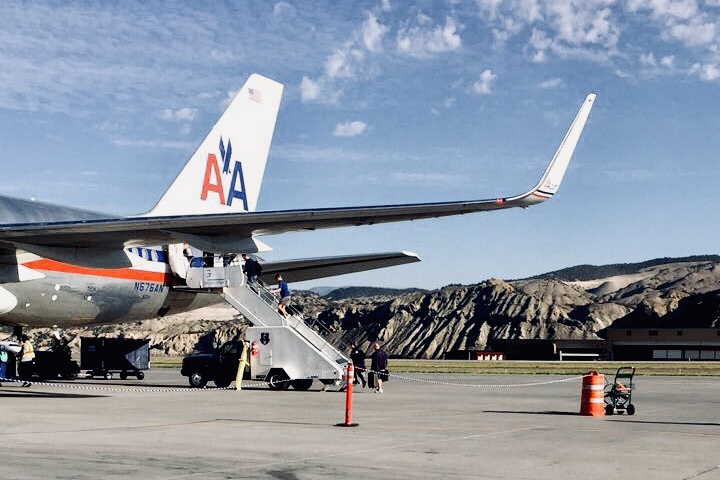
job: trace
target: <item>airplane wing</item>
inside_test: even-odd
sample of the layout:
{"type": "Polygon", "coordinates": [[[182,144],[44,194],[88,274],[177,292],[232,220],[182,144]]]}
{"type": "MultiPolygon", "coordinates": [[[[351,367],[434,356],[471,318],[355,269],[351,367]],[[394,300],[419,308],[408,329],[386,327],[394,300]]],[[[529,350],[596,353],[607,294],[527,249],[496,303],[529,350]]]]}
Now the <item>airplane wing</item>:
{"type": "Polygon", "coordinates": [[[328,277],[376,269],[405,264],[419,262],[420,259],[416,253],[403,251],[404,252],[395,252],[312,258],[271,262],[262,262],[262,280],[266,283],[273,283],[275,273],[282,273],[284,279],[291,283],[328,277]]]}
{"type": "MultiPolygon", "coordinates": [[[[144,216],[117,218],[106,218],[94,213],[85,213],[81,220],[43,221],[39,223],[16,223],[0,225],[0,245],[11,246],[52,258],[59,256],[79,262],[95,249],[101,254],[111,249],[124,246],[157,245],[186,241],[199,248],[220,252],[254,252],[252,241],[256,236],[339,227],[367,225],[431,218],[520,207],[525,208],[542,202],[552,197],[558,189],[579,139],[595,99],[595,94],[590,94],[585,99],[580,109],[540,180],[533,188],[519,195],[491,199],[430,203],[252,212],[158,216],[156,211],[144,216]]],[[[24,201],[0,196],[0,211],[21,208],[24,201]]]]}

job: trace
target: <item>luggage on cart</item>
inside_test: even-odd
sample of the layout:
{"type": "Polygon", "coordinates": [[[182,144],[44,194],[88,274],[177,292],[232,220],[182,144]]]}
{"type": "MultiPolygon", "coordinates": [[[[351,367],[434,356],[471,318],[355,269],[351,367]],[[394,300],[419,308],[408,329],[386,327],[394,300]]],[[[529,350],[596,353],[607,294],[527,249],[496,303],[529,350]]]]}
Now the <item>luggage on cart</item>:
{"type": "Polygon", "coordinates": [[[635,367],[620,367],[617,371],[613,382],[606,384],[604,396],[605,404],[605,411],[606,415],[613,415],[615,412],[621,414],[625,412],[629,415],[634,415],[635,411],[635,406],[631,403],[633,384],[633,379],[635,371],[635,367]]]}
{"type": "Polygon", "coordinates": [[[91,377],[99,376],[110,380],[114,373],[119,373],[120,379],[126,380],[130,374],[140,380],[144,378],[143,370],[149,370],[149,340],[141,339],[81,337],[81,345],[80,366],[81,370],[87,370],[87,374],[91,377]]]}

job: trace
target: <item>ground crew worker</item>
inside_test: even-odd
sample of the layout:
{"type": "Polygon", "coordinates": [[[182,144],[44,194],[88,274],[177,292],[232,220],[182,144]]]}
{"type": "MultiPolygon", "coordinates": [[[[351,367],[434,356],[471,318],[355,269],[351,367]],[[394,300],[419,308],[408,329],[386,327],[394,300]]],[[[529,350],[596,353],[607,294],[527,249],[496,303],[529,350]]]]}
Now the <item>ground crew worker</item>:
{"type": "Polygon", "coordinates": [[[18,368],[19,377],[24,380],[22,386],[27,387],[31,386],[31,384],[28,380],[32,377],[35,355],[34,348],[27,335],[22,335],[21,340],[22,340],[21,349],[18,356],[19,363],[18,368]]]}

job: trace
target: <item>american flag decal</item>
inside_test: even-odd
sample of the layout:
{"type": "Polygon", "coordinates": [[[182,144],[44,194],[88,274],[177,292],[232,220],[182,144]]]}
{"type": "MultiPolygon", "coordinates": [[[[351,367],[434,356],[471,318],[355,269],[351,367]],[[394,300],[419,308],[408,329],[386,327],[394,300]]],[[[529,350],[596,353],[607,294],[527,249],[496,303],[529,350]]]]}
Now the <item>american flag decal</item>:
{"type": "Polygon", "coordinates": [[[262,95],[260,90],[252,88],[249,88],[248,91],[249,99],[258,103],[262,103],[262,95]]]}

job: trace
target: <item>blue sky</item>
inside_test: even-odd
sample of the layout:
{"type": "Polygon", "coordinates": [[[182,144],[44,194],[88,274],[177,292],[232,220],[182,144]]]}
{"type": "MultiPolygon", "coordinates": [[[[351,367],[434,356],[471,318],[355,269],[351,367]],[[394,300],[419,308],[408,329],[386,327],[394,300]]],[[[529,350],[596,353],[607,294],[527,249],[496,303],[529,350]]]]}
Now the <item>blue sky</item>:
{"type": "Polygon", "coordinates": [[[141,213],[151,208],[249,74],[259,72],[286,84],[258,210],[495,198],[520,193],[536,183],[587,92],[599,96],[559,192],[551,201],[534,208],[379,226],[340,229],[262,238],[276,250],[264,256],[266,260],[407,249],[420,253],[423,263],[297,285],[365,285],[436,288],[451,283],[471,284],[490,278],[518,278],[583,263],[597,264],[640,261],[657,257],[717,253],[720,127],[720,0],[555,0],[241,2],[0,2],[0,148],[5,160],[0,193],[123,214],[141,213]]]}

